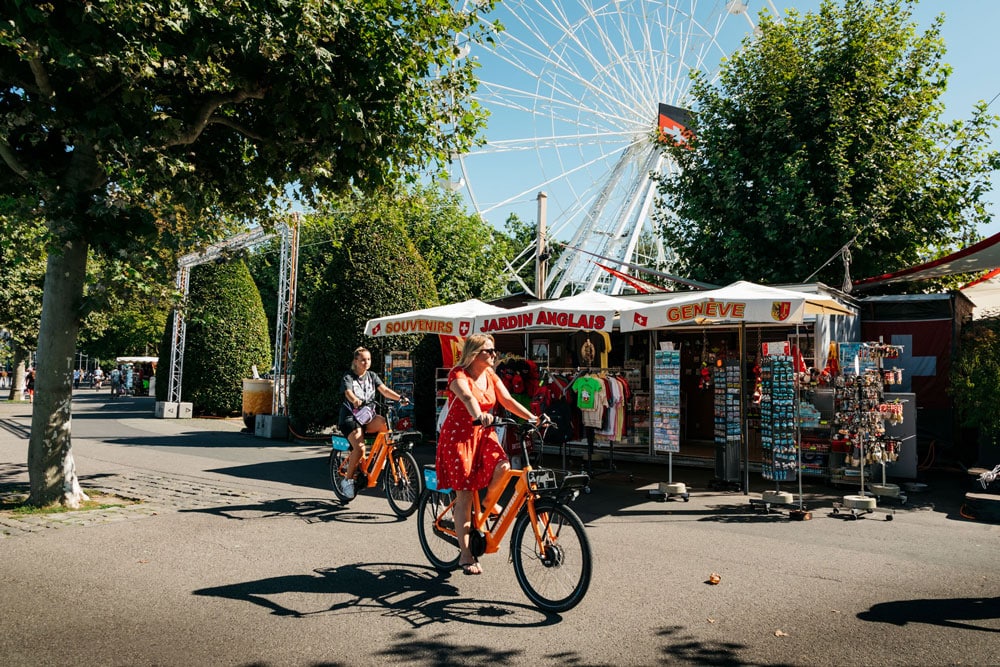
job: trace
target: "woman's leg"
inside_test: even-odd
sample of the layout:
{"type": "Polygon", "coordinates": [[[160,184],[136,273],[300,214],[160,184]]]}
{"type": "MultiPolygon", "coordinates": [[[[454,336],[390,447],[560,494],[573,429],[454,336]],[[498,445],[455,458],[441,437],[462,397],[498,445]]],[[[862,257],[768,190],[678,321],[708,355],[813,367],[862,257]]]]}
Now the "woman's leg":
{"type": "Polygon", "coordinates": [[[496,513],[500,504],[497,502],[499,499],[498,495],[501,491],[499,487],[503,480],[506,472],[510,470],[510,466],[509,461],[505,459],[501,459],[495,466],[492,478],[488,486],[486,493],[486,499],[496,499],[494,506],[490,510],[496,513]]]}
{"type": "Polygon", "coordinates": [[[471,515],[473,496],[474,491],[468,490],[457,490],[454,512],[456,534],[460,549],[459,564],[470,574],[479,574],[483,571],[478,566],[477,559],[472,555],[469,544],[469,535],[471,528],[471,515]]]}
{"type": "Polygon", "coordinates": [[[353,479],[359,462],[365,453],[365,441],[363,429],[359,427],[347,434],[347,438],[351,446],[348,462],[348,466],[344,476],[348,479],[353,479]]]}

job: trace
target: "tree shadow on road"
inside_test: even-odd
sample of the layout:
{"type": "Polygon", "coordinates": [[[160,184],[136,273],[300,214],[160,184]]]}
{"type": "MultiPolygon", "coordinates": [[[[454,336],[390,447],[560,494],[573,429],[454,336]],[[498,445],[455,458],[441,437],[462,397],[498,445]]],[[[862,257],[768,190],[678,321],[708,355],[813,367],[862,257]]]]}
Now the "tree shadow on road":
{"type": "Polygon", "coordinates": [[[864,621],[887,623],[903,626],[913,622],[952,628],[996,633],[1000,633],[1000,597],[984,597],[979,598],[927,599],[901,600],[876,604],[867,611],[857,614],[857,618],[864,621]],[[981,621],[990,621],[992,625],[976,624],[981,621]]]}
{"type": "MultiPolygon", "coordinates": [[[[476,625],[502,627],[538,627],[551,625],[561,621],[561,616],[544,612],[531,606],[499,601],[486,601],[460,597],[458,589],[449,581],[453,573],[439,572],[429,567],[392,563],[369,563],[317,569],[310,573],[281,576],[197,590],[193,594],[236,600],[258,605],[275,615],[302,618],[323,614],[368,613],[383,617],[400,618],[416,628],[438,623],[459,622],[476,625]]],[[[482,659],[489,661],[489,649],[482,659]]]]}
{"type": "MultiPolygon", "coordinates": [[[[721,666],[738,665],[744,665],[748,666],[756,664],[747,661],[741,657],[741,651],[746,650],[746,646],[733,642],[708,642],[696,638],[692,635],[686,634],[684,628],[680,626],[663,627],[658,631],[657,635],[670,641],[662,650],[666,664],[717,665],[721,666]]],[[[766,663],[771,667],[781,667],[780,663],[766,663]]]]}

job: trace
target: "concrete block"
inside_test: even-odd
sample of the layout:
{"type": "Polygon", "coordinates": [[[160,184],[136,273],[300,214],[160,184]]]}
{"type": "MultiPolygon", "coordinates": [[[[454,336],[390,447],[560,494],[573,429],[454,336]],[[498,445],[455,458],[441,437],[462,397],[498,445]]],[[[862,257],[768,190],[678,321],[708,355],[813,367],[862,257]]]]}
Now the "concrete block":
{"type": "Polygon", "coordinates": [[[258,414],[255,418],[255,436],[273,439],[288,439],[288,420],[287,416],[280,415],[258,414]]]}
{"type": "Polygon", "coordinates": [[[154,414],[156,418],[177,418],[177,412],[178,404],[174,402],[157,401],[155,404],[154,414]]]}

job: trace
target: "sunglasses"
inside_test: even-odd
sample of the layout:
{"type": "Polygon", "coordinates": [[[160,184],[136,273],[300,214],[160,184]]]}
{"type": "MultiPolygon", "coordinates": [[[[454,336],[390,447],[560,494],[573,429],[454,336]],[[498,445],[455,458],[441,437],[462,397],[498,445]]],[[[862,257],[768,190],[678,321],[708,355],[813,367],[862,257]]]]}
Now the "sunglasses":
{"type": "Polygon", "coordinates": [[[482,349],[481,352],[482,353],[489,355],[494,356],[498,353],[495,349],[482,349]]]}

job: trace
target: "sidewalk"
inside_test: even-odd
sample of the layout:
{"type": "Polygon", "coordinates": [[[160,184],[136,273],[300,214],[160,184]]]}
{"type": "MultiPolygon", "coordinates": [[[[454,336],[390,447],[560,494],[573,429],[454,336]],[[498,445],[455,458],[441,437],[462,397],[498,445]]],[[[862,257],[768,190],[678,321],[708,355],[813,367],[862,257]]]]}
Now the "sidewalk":
{"type": "MultiPolygon", "coordinates": [[[[313,457],[326,451],[326,445],[268,441],[242,432],[244,425],[241,419],[216,419],[168,420],[155,418],[152,413],[153,398],[128,398],[109,402],[103,392],[81,389],[74,392],[73,442],[79,480],[84,490],[116,496],[136,502],[112,508],[14,517],[0,514],[0,539],[62,528],[109,523],[155,515],[165,511],[189,510],[262,501],[280,494],[281,483],[272,489],[262,480],[243,480],[198,469],[184,469],[178,457],[178,465],[166,470],[161,464],[144,465],[141,450],[132,455],[135,465],[106,463],[98,468],[87,462],[88,450],[96,444],[189,447],[221,450],[228,447],[281,448],[285,458],[313,457]],[[98,434],[93,425],[99,419],[98,434]]],[[[31,403],[0,403],[0,495],[24,490],[28,485],[27,450],[31,420],[31,403]]]]}

